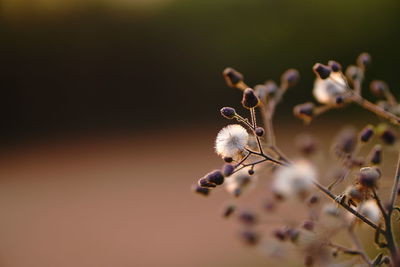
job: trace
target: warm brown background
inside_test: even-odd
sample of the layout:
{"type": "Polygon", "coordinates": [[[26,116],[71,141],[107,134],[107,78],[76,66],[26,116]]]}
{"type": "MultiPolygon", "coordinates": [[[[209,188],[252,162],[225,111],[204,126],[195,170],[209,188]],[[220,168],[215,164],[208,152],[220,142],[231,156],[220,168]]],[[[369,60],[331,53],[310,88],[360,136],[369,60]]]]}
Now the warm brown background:
{"type": "MultiPolygon", "coordinates": [[[[359,52],[368,51],[373,55],[374,64],[367,77],[386,79],[397,94],[398,87],[399,7],[398,1],[294,1],[185,0],[133,1],[53,1],[3,0],[0,4],[0,89],[0,144],[0,267],[106,266],[264,266],[268,259],[258,251],[246,248],[236,238],[238,224],[224,221],[220,216],[222,206],[231,198],[221,189],[205,199],[190,192],[191,183],[210,170],[219,167],[221,162],[213,152],[213,140],[218,130],[227,123],[218,114],[219,108],[228,104],[239,108],[240,93],[225,86],[220,73],[225,66],[232,66],[242,70],[251,85],[270,79],[278,80],[281,72],[290,67],[297,67],[302,75],[302,82],[289,92],[277,115],[278,140],[284,150],[293,155],[294,133],[306,130],[299,121],[291,117],[291,106],[309,99],[313,75],[310,68],[314,62],[335,58],[346,64],[351,63],[359,52]]],[[[318,126],[311,126],[310,130],[316,130],[323,143],[331,139],[339,125],[350,123],[356,118],[358,126],[363,126],[366,113],[357,108],[350,108],[343,112],[330,113],[317,120],[318,126]]],[[[256,206],[262,202],[247,197],[245,201],[256,206]]],[[[262,182],[257,192],[261,200],[265,191],[262,182]]]]}

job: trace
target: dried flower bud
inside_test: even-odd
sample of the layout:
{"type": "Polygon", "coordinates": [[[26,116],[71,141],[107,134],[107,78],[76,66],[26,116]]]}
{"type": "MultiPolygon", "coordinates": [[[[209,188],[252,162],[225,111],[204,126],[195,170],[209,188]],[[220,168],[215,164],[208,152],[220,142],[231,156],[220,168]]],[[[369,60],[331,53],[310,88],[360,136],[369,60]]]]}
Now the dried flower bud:
{"type": "Polygon", "coordinates": [[[315,195],[312,195],[308,200],[308,204],[311,205],[317,204],[319,202],[319,198],[315,195]]]}
{"type": "Polygon", "coordinates": [[[205,178],[201,178],[200,180],[199,178],[198,184],[199,186],[207,188],[212,188],[216,187],[216,184],[210,182],[205,178]]]}
{"type": "Polygon", "coordinates": [[[273,236],[280,241],[285,241],[285,240],[287,236],[285,232],[286,231],[284,231],[281,229],[277,229],[273,231],[273,236]]]}
{"type": "Polygon", "coordinates": [[[265,82],[266,92],[267,90],[268,95],[272,95],[276,93],[278,91],[278,87],[276,83],[274,81],[270,80],[269,80],[265,82]]]}
{"type": "Polygon", "coordinates": [[[362,70],[358,67],[353,65],[349,65],[351,66],[348,66],[345,73],[348,79],[350,79],[352,81],[357,80],[361,80],[363,78],[363,74],[362,70]]]}
{"type": "Polygon", "coordinates": [[[233,205],[227,205],[229,206],[225,207],[223,214],[223,217],[227,218],[231,216],[233,214],[236,209],[237,208],[233,205]]]}
{"type": "Polygon", "coordinates": [[[300,233],[299,231],[293,228],[289,228],[285,230],[285,233],[284,231],[286,237],[290,239],[290,241],[295,242],[298,240],[300,233]]]}
{"type": "Polygon", "coordinates": [[[263,128],[261,127],[257,127],[255,130],[255,134],[260,137],[264,135],[265,132],[263,128]]]}
{"type": "Polygon", "coordinates": [[[377,165],[381,163],[382,159],[382,149],[381,145],[378,144],[374,146],[369,156],[369,160],[372,164],[377,165]]]}
{"type": "Polygon", "coordinates": [[[271,200],[266,200],[268,201],[265,201],[263,206],[265,211],[268,212],[273,212],[276,208],[275,202],[271,200]]]}
{"type": "Polygon", "coordinates": [[[257,218],[255,214],[251,212],[247,211],[245,211],[240,214],[238,218],[240,222],[246,225],[250,225],[249,226],[256,224],[257,220],[257,218]]]}
{"type": "Polygon", "coordinates": [[[381,171],[376,167],[363,167],[365,168],[361,168],[358,176],[359,182],[362,186],[369,188],[372,188],[376,186],[379,179],[381,175],[381,171]]]}
{"type": "Polygon", "coordinates": [[[236,114],[236,112],[234,108],[228,107],[223,107],[220,111],[222,116],[228,119],[232,119],[235,118],[236,114]]]}
{"type": "Polygon", "coordinates": [[[334,73],[335,72],[339,72],[343,69],[342,68],[341,64],[335,61],[331,60],[329,62],[328,60],[328,65],[334,73]]]}
{"type": "Polygon", "coordinates": [[[289,69],[283,73],[281,77],[281,81],[282,83],[286,83],[289,87],[294,86],[298,81],[300,77],[299,72],[295,69],[289,69]]]}
{"type": "Polygon", "coordinates": [[[360,186],[349,186],[345,191],[345,196],[350,200],[355,203],[358,203],[364,200],[365,198],[365,196],[361,190],[360,186]]]}
{"type": "Polygon", "coordinates": [[[357,61],[357,65],[362,68],[364,68],[368,67],[371,63],[371,56],[367,53],[362,53],[358,56],[357,61]]]}
{"type": "Polygon", "coordinates": [[[343,154],[349,154],[354,151],[355,147],[356,147],[357,139],[356,131],[352,128],[345,128],[341,131],[340,131],[336,139],[336,152],[339,156],[343,156],[343,154]]]}
{"type": "Polygon", "coordinates": [[[228,177],[233,174],[235,168],[234,167],[232,164],[225,164],[222,169],[223,176],[228,177]]]}
{"type": "Polygon", "coordinates": [[[376,202],[376,201],[371,199],[364,202],[360,207],[359,212],[370,220],[375,223],[377,223],[380,221],[381,217],[381,212],[376,202]]]}
{"type": "Polygon", "coordinates": [[[363,129],[360,133],[359,137],[361,142],[363,142],[365,143],[369,141],[373,135],[374,133],[374,127],[372,125],[368,125],[363,128],[363,129]]]}
{"type": "Polygon", "coordinates": [[[310,102],[307,102],[307,103],[296,105],[298,106],[295,106],[293,111],[295,116],[305,121],[306,122],[308,122],[312,120],[314,113],[314,104],[310,102]]]}
{"type": "Polygon", "coordinates": [[[251,246],[255,245],[259,242],[260,238],[260,237],[257,233],[252,230],[244,230],[246,231],[242,231],[240,234],[241,239],[248,245],[252,245],[251,246]]]}
{"type": "Polygon", "coordinates": [[[224,162],[229,163],[233,162],[233,158],[231,157],[225,157],[223,158],[224,162]]]}
{"type": "Polygon", "coordinates": [[[249,88],[248,88],[244,90],[243,95],[242,104],[244,107],[249,109],[252,108],[256,107],[259,103],[259,100],[255,93],[253,89],[249,88]]]}
{"type": "Polygon", "coordinates": [[[253,169],[249,169],[248,172],[249,175],[253,175],[254,174],[254,170],[253,169]]]}
{"type": "Polygon", "coordinates": [[[302,154],[306,155],[310,155],[314,153],[317,148],[317,143],[315,139],[312,135],[304,133],[298,135],[295,140],[296,146],[302,154]]]}
{"type": "Polygon", "coordinates": [[[302,226],[305,230],[312,231],[313,231],[314,227],[314,222],[310,221],[305,221],[302,226]]]}
{"type": "Polygon", "coordinates": [[[379,80],[375,80],[370,83],[370,89],[373,94],[377,96],[380,96],[384,94],[384,92],[388,90],[388,85],[383,81],[379,80]]]}
{"type": "Polygon", "coordinates": [[[209,195],[210,191],[210,189],[208,188],[202,187],[198,185],[194,185],[192,189],[195,192],[202,195],[207,196],[209,195]]]}
{"type": "Polygon", "coordinates": [[[318,77],[324,80],[325,79],[326,79],[330,76],[331,72],[331,68],[328,66],[324,65],[320,63],[316,63],[313,67],[313,70],[318,77]]]}
{"type": "Polygon", "coordinates": [[[396,141],[396,136],[394,132],[390,129],[389,128],[387,129],[381,133],[381,136],[380,136],[383,142],[388,145],[393,145],[396,141]]]}
{"type": "Polygon", "coordinates": [[[228,86],[232,87],[236,87],[240,82],[243,82],[243,75],[232,68],[227,68],[223,71],[223,75],[228,86]]]}
{"type": "Polygon", "coordinates": [[[206,175],[206,179],[211,183],[213,183],[217,185],[220,185],[224,183],[224,177],[221,171],[220,170],[216,170],[206,175]]]}

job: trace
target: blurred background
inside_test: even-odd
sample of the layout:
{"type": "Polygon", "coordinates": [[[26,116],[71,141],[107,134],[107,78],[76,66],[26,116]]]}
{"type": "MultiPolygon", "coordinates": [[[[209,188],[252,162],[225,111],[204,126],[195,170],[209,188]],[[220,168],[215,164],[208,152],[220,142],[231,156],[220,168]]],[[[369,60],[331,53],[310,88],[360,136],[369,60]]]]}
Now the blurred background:
{"type": "Polygon", "coordinates": [[[353,63],[358,54],[365,51],[372,55],[373,61],[367,80],[384,79],[389,83],[394,93],[399,95],[400,4],[397,0],[307,1],[283,0],[2,0],[0,4],[0,69],[1,73],[0,124],[0,266],[223,266],[264,265],[267,258],[257,251],[245,248],[236,239],[236,226],[220,219],[221,208],[229,196],[221,189],[206,200],[190,192],[190,185],[209,170],[220,166],[221,162],[213,152],[213,140],[218,130],[227,123],[219,115],[219,107],[231,105],[240,110],[240,92],[227,87],[220,72],[227,66],[234,67],[244,74],[248,84],[255,85],[269,79],[279,80],[280,74],[288,68],[298,68],[302,77],[301,82],[286,95],[277,115],[278,142],[290,155],[293,145],[293,133],[315,129],[322,138],[332,138],[332,128],[355,121],[361,125],[368,119],[377,119],[356,107],[349,107],[345,112],[330,112],[308,128],[292,116],[292,105],[310,100],[313,76],[311,66],[315,63],[335,59],[345,65],[353,63]]]}

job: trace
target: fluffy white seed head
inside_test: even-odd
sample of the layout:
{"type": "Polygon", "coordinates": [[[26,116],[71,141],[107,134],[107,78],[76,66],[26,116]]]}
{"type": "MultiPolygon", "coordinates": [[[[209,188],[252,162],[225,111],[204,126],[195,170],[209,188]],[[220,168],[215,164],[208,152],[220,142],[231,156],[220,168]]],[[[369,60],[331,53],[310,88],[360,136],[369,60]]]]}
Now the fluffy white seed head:
{"type": "Polygon", "coordinates": [[[366,200],[360,207],[360,208],[359,212],[363,215],[365,216],[372,221],[372,222],[377,223],[379,222],[381,217],[381,213],[379,208],[375,200],[366,200]]]}
{"type": "Polygon", "coordinates": [[[342,77],[340,73],[332,72],[329,79],[323,79],[317,78],[314,83],[313,93],[316,100],[322,104],[336,104],[336,97],[346,91],[346,82],[342,77]]]}
{"type": "Polygon", "coordinates": [[[257,175],[249,175],[248,171],[249,169],[250,168],[245,168],[233,174],[228,178],[225,181],[225,186],[227,191],[232,194],[236,196],[240,195],[243,191],[248,189],[253,185],[254,185],[257,179],[257,175]]]}
{"type": "Polygon", "coordinates": [[[227,157],[236,158],[242,154],[245,149],[249,139],[249,135],[245,128],[240,125],[236,124],[232,124],[225,127],[218,133],[215,144],[215,149],[218,154],[222,157],[227,157]]]}
{"type": "Polygon", "coordinates": [[[313,165],[309,162],[305,160],[299,160],[294,162],[291,166],[287,167],[281,167],[275,172],[272,187],[273,191],[278,195],[284,198],[290,198],[297,197],[302,198],[308,195],[312,191],[313,187],[313,182],[317,177],[317,173],[313,165]]]}

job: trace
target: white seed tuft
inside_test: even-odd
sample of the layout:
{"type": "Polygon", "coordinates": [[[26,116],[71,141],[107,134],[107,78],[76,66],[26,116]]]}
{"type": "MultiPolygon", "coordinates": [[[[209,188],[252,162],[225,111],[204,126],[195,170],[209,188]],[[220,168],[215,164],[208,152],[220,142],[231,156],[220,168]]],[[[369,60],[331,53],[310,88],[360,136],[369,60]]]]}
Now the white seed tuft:
{"type": "Polygon", "coordinates": [[[222,157],[227,157],[236,158],[242,154],[245,149],[248,142],[249,136],[245,128],[240,125],[236,124],[232,124],[225,127],[218,133],[215,144],[215,149],[218,154],[222,157]]]}
{"type": "Polygon", "coordinates": [[[309,162],[305,160],[299,160],[294,162],[291,166],[287,167],[281,167],[275,172],[274,176],[274,180],[272,186],[273,191],[278,195],[284,198],[291,198],[295,197],[302,198],[306,197],[313,189],[313,183],[311,182],[316,181],[317,173],[313,165],[309,162]]]}
{"type": "Polygon", "coordinates": [[[346,82],[342,77],[340,73],[335,73],[331,73],[330,78],[324,79],[317,78],[314,83],[313,93],[316,100],[322,104],[336,104],[336,97],[341,94],[343,94],[346,90],[346,82]]]}

